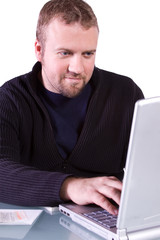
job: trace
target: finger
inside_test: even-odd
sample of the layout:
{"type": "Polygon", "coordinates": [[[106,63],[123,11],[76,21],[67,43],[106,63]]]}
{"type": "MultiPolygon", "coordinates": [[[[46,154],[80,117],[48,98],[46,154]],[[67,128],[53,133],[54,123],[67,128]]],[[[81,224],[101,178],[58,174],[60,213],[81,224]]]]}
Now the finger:
{"type": "Polygon", "coordinates": [[[121,192],[121,191],[113,187],[107,186],[103,185],[105,186],[103,186],[100,188],[99,189],[99,193],[103,195],[105,197],[111,199],[116,203],[119,205],[120,204],[121,192]]]}
{"type": "Polygon", "coordinates": [[[105,184],[111,187],[115,188],[121,191],[122,189],[122,182],[120,181],[116,178],[111,176],[112,177],[107,177],[104,182],[104,184],[107,183],[105,184]]]}
{"type": "Polygon", "coordinates": [[[97,192],[96,193],[95,192],[93,196],[92,194],[92,197],[93,203],[101,207],[106,210],[110,213],[114,215],[117,215],[118,214],[118,210],[106,197],[101,194],[97,192]]]}

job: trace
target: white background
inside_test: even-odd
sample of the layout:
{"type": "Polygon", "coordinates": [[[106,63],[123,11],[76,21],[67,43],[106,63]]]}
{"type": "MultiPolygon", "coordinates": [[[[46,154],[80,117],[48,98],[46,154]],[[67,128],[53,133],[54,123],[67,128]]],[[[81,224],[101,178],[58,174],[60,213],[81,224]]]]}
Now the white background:
{"type": "MultiPolygon", "coordinates": [[[[131,77],[140,87],[144,93],[145,97],[149,97],[160,96],[160,10],[159,0],[86,0],[91,5],[97,16],[100,29],[100,34],[97,52],[96,65],[103,69],[131,77]]],[[[16,76],[29,72],[36,61],[34,50],[35,33],[38,15],[40,10],[46,1],[46,0],[10,0],[6,1],[0,1],[0,86],[6,81],[16,76]]]]}

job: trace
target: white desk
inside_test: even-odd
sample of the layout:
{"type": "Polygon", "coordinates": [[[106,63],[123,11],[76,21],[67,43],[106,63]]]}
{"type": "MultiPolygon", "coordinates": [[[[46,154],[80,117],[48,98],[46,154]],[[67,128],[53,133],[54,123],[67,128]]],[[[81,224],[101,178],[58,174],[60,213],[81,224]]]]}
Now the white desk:
{"type": "MultiPolygon", "coordinates": [[[[26,226],[28,225],[22,226],[8,226],[10,225],[4,226],[0,225],[0,240],[13,240],[17,239],[30,240],[37,240],[35,239],[42,240],[104,240],[104,239],[97,235],[80,226],[80,225],[75,223],[67,217],[58,212],[53,215],[51,215],[45,212],[43,212],[32,226],[26,226]]],[[[11,205],[4,204],[0,203],[0,208],[3,209],[11,209],[24,208],[11,205]]]]}

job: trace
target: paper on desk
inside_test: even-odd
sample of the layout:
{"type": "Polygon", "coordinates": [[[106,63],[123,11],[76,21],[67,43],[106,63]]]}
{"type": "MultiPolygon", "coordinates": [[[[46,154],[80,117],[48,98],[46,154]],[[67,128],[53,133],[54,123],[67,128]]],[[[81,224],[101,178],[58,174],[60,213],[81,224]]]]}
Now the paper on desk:
{"type": "Polygon", "coordinates": [[[34,210],[22,209],[0,209],[0,225],[32,225],[34,222],[42,212],[42,210],[38,210],[32,209],[34,210]]]}

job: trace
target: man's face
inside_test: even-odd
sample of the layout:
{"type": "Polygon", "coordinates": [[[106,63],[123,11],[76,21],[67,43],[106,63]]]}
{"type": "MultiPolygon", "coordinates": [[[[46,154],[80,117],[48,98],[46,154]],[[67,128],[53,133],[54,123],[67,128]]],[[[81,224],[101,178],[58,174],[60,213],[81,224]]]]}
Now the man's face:
{"type": "Polygon", "coordinates": [[[37,59],[42,63],[42,80],[44,87],[53,92],[61,94],[68,97],[74,97],[78,95],[91,78],[93,71],[95,63],[95,55],[97,46],[98,36],[98,31],[97,27],[92,27],[87,30],[83,28],[80,24],[76,23],[71,25],[67,25],[61,21],[57,19],[53,19],[47,27],[45,32],[46,38],[44,49],[42,47],[40,43],[36,40],[35,47],[37,59]]]}

